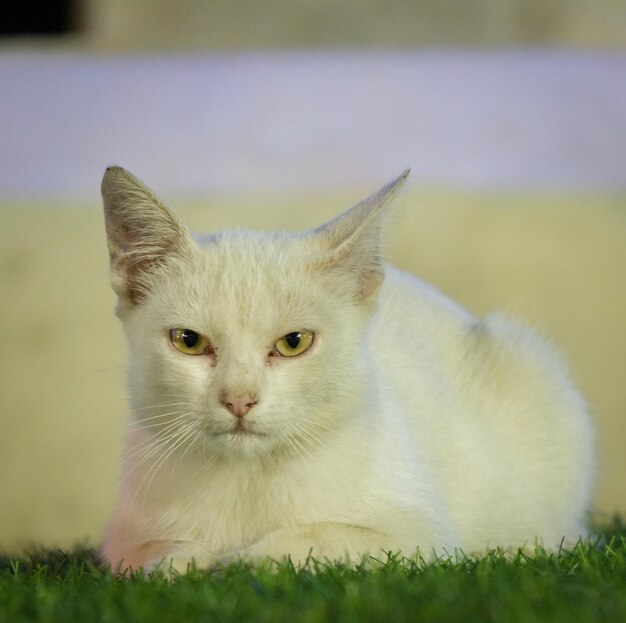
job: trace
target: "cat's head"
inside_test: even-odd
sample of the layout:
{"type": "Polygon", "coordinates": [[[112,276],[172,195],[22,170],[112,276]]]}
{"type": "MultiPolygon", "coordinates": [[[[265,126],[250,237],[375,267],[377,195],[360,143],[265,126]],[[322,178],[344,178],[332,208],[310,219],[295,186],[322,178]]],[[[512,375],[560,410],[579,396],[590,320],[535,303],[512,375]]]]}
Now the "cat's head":
{"type": "Polygon", "coordinates": [[[266,233],[238,230],[196,237],[137,179],[120,167],[111,167],[105,172],[102,187],[111,266],[111,283],[119,298],[118,310],[129,340],[132,400],[137,422],[167,441],[162,449],[173,452],[199,446],[227,457],[268,456],[283,452],[301,453],[341,427],[342,420],[356,416],[365,392],[367,370],[364,338],[383,276],[380,242],[385,202],[406,178],[408,171],[373,195],[324,225],[307,233],[266,233]]]}

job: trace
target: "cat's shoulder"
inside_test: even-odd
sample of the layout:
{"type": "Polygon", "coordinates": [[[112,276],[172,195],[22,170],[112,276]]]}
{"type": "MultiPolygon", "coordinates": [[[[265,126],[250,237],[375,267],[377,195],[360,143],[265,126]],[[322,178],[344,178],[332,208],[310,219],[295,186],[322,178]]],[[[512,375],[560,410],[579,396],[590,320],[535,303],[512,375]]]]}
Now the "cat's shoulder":
{"type": "Polygon", "coordinates": [[[379,297],[380,313],[385,316],[396,315],[408,321],[413,320],[420,323],[429,322],[442,323],[446,325],[470,326],[477,320],[470,312],[432,285],[411,273],[405,272],[388,264],[385,268],[385,277],[379,297]]]}

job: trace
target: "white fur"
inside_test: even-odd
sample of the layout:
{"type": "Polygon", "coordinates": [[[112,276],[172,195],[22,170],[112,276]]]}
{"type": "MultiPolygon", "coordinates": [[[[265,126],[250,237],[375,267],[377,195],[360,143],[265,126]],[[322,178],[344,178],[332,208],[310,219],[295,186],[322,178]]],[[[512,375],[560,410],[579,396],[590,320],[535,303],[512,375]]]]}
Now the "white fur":
{"type": "Polygon", "coordinates": [[[589,501],[592,469],[592,432],[585,406],[552,350],[531,332],[496,314],[480,321],[419,280],[380,263],[380,245],[386,202],[406,174],[334,221],[308,234],[267,234],[237,230],[195,240],[140,182],[118,167],[106,171],[103,187],[114,286],[120,297],[119,311],[129,340],[132,414],[127,440],[120,500],[107,535],[102,554],[114,567],[153,567],[164,560],[183,570],[192,559],[201,567],[234,557],[259,560],[290,555],[295,563],[313,557],[358,561],[361,555],[396,549],[409,556],[462,548],[467,553],[494,546],[519,547],[541,539],[548,548],[584,534],[584,514],[589,501]],[[189,328],[207,337],[217,350],[215,356],[189,356],[174,349],[167,334],[174,327],[189,328]],[[303,327],[316,333],[312,348],[296,358],[279,358],[267,355],[278,338],[303,327]],[[223,392],[255,394],[259,401],[242,420],[251,434],[233,433],[236,418],[219,402],[223,392]]]}

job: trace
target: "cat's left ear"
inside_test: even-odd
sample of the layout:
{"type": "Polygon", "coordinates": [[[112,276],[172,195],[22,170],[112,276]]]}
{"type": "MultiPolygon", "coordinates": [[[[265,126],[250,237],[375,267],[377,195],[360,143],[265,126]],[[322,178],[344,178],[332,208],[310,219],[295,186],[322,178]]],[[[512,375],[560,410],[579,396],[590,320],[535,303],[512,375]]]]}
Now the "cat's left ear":
{"type": "Polygon", "coordinates": [[[318,249],[322,250],[323,256],[316,264],[326,267],[337,269],[357,287],[353,289],[357,299],[366,299],[376,292],[383,280],[384,274],[382,259],[382,237],[385,221],[385,206],[394,193],[401,187],[410,173],[408,168],[397,178],[367,198],[329,222],[323,225],[312,232],[312,237],[318,249]]]}

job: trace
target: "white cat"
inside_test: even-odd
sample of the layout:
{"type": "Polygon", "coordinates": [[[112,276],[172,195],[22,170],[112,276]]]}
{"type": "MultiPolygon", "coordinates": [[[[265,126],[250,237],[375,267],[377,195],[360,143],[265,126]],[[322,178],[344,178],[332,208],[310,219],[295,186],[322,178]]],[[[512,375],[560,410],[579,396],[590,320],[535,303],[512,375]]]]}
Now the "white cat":
{"type": "Polygon", "coordinates": [[[551,348],[532,333],[497,314],[480,321],[419,279],[382,264],[381,240],[388,200],[409,172],[320,228],[301,234],[235,230],[194,238],[142,183],[121,167],[106,170],[102,184],[113,284],[129,345],[132,416],[127,436],[121,496],[103,547],[103,557],[115,568],[153,568],[161,562],[184,571],[192,559],[200,568],[235,558],[257,561],[290,556],[296,565],[310,557],[357,562],[364,555],[382,556],[388,550],[427,557],[459,547],[468,553],[494,546],[519,547],[541,538],[548,548],[584,534],[584,514],[589,502],[592,468],[592,428],[583,402],[551,348]]]}

